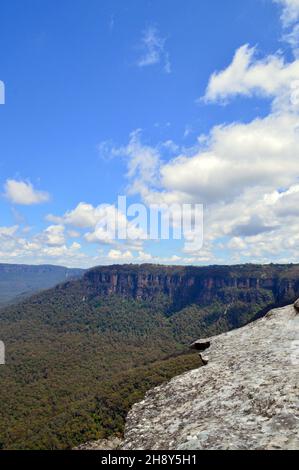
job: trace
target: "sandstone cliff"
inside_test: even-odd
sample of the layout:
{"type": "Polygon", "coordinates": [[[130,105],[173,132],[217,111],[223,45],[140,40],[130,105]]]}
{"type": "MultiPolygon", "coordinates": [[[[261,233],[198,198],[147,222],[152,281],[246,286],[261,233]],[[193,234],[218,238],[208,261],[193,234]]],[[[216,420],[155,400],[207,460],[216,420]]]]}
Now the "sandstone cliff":
{"type": "Polygon", "coordinates": [[[267,305],[270,299],[274,305],[292,303],[299,294],[299,265],[250,265],[195,267],[144,265],[126,265],[118,266],[113,266],[93,268],[86,273],[83,280],[85,290],[90,296],[97,295],[108,295],[117,294],[135,299],[150,300],[164,294],[172,303],[174,311],[192,303],[204,305],[216,300],[229,302],[237,298],[248,303],[255,302],[262,296],[267,305]]]}
{"type": "Polygon", "coordinates": [[[134,406],[128,416],[122,449],[174,450],[227,449],[299,449],[299,315],[297,305],[273,310],[262,319],[237,330],[207,339],[204,347],[198,347],[204,350],[210,341],[210,346],[203,354],[208,362],[206,366],[175,378],[169,382],[148,392],[144,400],[134,406]]]}

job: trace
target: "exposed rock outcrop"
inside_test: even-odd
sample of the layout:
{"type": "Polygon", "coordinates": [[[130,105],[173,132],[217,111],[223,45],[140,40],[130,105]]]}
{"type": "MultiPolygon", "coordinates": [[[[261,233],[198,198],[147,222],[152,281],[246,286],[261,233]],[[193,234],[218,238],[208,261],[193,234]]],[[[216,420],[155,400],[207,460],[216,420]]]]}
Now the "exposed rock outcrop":
{"type": "Polygon", "coordinates": [[[299,319],[298,302],[293,306],[272,310],[264,318],[242,328],[197,343],[199,351],[204,350],[210,341],[211,345],[205,352],[209,357],[208,365],[175,378],[169,382],[148,392],[144,400],[133,407],[127,418],[125,437],[122,449],[171,450],[232,449],[299,449],[299,319]]]}

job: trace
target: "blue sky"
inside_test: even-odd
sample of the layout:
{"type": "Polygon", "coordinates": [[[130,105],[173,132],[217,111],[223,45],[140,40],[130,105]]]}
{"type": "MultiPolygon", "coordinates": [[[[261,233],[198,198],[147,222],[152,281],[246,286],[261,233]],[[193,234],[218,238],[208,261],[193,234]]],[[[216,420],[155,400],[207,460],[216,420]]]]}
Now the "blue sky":
{"type": "Polygon", "coordinates": [[[0,262],[50,263],[83,266],[120,262],[150,262],[196,264],[240,262],[298,261],[297,217],[298,189],[296,163],[299,146],[297,131],[297,104],[293,98],[299,69],[297,41],[299,10],[299,0],[186,0],[88,0],[2,0],[0,8],[0,79],[5,83],[6,101],[0,108],[0,262]],[[154,201],[184,203],[203,203],[205,207],[205,241],[203,249],[197,252],[189,252],[183,242],[121,244],[104,240],[96,232],[101,204],[115,205],[118,195],[125,195],[133,202],[139,201],[148,205],[154,201]],[[292,235],[286,233],[286,225],[293,230],[292,235]]]}

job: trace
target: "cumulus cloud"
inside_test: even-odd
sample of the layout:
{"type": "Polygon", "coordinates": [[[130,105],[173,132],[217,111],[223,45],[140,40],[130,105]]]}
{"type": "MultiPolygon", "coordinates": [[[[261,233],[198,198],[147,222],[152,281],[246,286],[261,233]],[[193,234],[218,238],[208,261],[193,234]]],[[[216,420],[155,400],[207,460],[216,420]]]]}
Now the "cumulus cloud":
{"type": "Polygon", "coordinates": [[[159,64],[162,64],[163,68],[166,73],[171,73],[171,66],[170,62],[169,55],[165,47],[166,39],[162,37],[156,27],[151,26],[143,32],[141,42],[141,47],[144,52],[136,64],[140,67],[146,67],[159,64]]]}
{"type": "Polygon", "coordinates": [[[66,241],[64,231],[65,233],[65,227],[61,225],[54,225],[47,227],[44,231],[42,235],[42,240],[46,245],[51,246],[60,246],[64,245],[66,241]]]}
{"type": "Polygon", "coordinates": [[[286,92],[291,93],[293,83],[298,82],[299,72],[299,59],[287,64],[282,56],[278,55],[272,55],[260,60],[256,59],[256,48],[252,48],[248,45],[244,45],[237,50],[231,63],[225,70],[215,73],[211,76],[204,99],[206,102],[224,101],[237,95],[244,95],[249,97],[255,95],[259,95],[271,98],[280,97],[286,92]]]}
{"type": "Polygon", "coordinates": [[[282,25],[284,30],[284,34],[282,36],[282,40],[290,45],[294,55],[297,59],[299,56],[299,4],[299,0],[273,0],[274,2],[282,7],[282,12],[281,17],[282,25]]]}
{"type": "Polygon", "coordinates": [[[79,228],[86,228],[95,227],[98,222],[100,221],[103,216],[103,206],[95,207],[90,204],[84,202],[80,202],[73,210],[67,212],[61,217],[55,216],[51,214],[47,216],[47,220],[55,223],[69,225],[79,228]]]}
{"type": "Polygon", "coordinates": [[[299,0],[275,0],[273,1],[281,6],[282,6],[282,12],[281,17],[284,27],[290,26],[294,23],[299,20],[299,0]]]}
{"type": "Polygon", "coordinates": [[[272,109],[266,117],[254,119],[249,123],[236,122],[214,126],[208,134],[199,138],[195,147],[186,151],[173,145],[172,150],[177,156],[168,155],[167,162],[162,158],[164,146],[160,144],[154,147],[143,144],[140,131],[131,134],[128,145],[119,148],[115,147],[110,149],[112,156],[124,155],[127,160],[130,192],[139,193],[145,204],[201,203],[205,204],[204,247],[199,251],[184,247],[185,257],[181,257],[180,262],[227,262],[227,252],[231,262],[252,261],[261,262],[291,260],[297,260],[299,253],[298,243],[299,224],[298,220],[299,194],[298,184],[299,172],[298,162],[299,148],[299,61],[294,59],[291,63],[278,53],[259,59],[256,49],[245,44],[237,50],[230,65],[224,70],[216,72],[210,77],[205,97],[205,101],[224,102],[238,95],[249,97],[255,96],[272,100],[272,109]]]}
{"type": "Polygon", "coordinates": [[[19,205],[31,205],[43,203],[49,201],[50,197],[48,193],[43,191],[36,190],[30,182],[13,180],[14,179],[8,179],[5,184],[5,196],[11,203],[19,205]]]}
{"type": "Polygon", "coordinates": [[[123,252],[119,250],[111,249],[108,254],[108,259],[109,259],[115,262],[116,261],[120,261],[124,262],[125,261],[131,260],[133,259],[133,255],[130,250],[129,252],[128,250],[124,252],[123,252]]]}
{"type": "MultiPolygon", "coordinates": [[[[286,60],[279,52],[262,58],[256,48],[244,44],[235,53],[231,63],[224,70],[215,72],[209,79],[204,101],[225,103],[237,96],[266,98],[272,100],[272,109],[268,116],[254,119],[248,123],[235,122],[216,126],[205,136],[200,138],[193,152],[178,151],[177,158],[172,158],[166,163],[158,156],[156,160],[154,186],[143,180],[140,193],[146,203],[196,202],[205,204],[205,244],[200,253],[189,253],[189,262],[210,262],[221,257],[220,253],[230,252],[230,261],[239,262],[244,260],[261,262],[276,261],[297,261],[299,253],[298,237],[299,229],[298,215],[299,199],[298,179],[299,175],[298,159],[299,145],[299,59],[297,61],[299,1],[278,1],[283,8],[282,16],[286,40],[290,43],[295,54],[295,61],[286,60]]],[[[141,141],[136,152],[141,156],[141,141]]]]}
{"type": "MultiPolygon", "coordinates": [[[[292,114],[282,115],[271,114],[267,118],[255,120],[248,124],[235,124],[214,130],[207,149],[190,157],[181,156],[166,165],[161,165],[161,175],[164,191],[158,193],[160,199],[172,197],[181,202],[205,202],[205,250],[211,254],[217,249],[218,239],[227,238],[229,249],[233,249],[239,255],[258,260],[269,260],[288,249],[293,251],[287,255],[294,260],[299,253],[296,249],[296,245],[290,245],[287,227],[298,230],[298,175],[298,157],[299,145],[298,118],[292,114]],[[288,220],[282,220],[288,216],[288,220]]],[[[237,263],[242,259],[236,258],[237,263]]]]}
{"type": "MultiPolygon", "coordinates": [[[[299,224],[298,220],[299,134],[299,113],[296,81],[299,76],[299,61],[287,62],[281,56],[273,55],[257,60],[254,49],[244,45],[236,53],[231,65],[224,71],[213,74],[208,85],[206,99],[220,101],[237,95],[266,97],[272,99],[272,110],[266,117],[253,119],[250,123],[235,122],[216,126],[205,136],[200,138],[196,147],[190,152],[178,151],[177,156],[165,162],[161,157],[159,145],[153,148],[146,146],[146,152],[156,158],[150,160],[153,171],[151,178],[142,177],[142,172],[127,172],[134,186],[146,203],[205,203],[204,248],[199,252],[184,249],[190,262],[222,262],[220,253],[231,252],[229,258],[233,263],[247,260],[260,262],[290,260],[296,261],[299,255],[298,242],[299,224]]],[[[134,138],[134,152],[128,151],[132,137],[127,148],[128,168],[134,168],[134,162],[140,162],[142,167],[144,146],[141,141],[141,137],[138,133],[134,138]]]]}
{"type": "Polygon", "coordinates": [[[49,226],[43,231],[39,233],[31,235],[18,226],[12,226],[10,227],[0,227],[0,262],[16,262],[31,263],[33,262],[38,264],[45,263],[51,263],[70,266],[81,266],[90,263],[87,256],[81,251],[81,246],[78,242],[68,243],[63,237],[64,227],[56,226],[49,226]]]}
{"type": "Polygon", "coordinates": [[[268,205],[271,205],[275,213],[279,217],[288,218],[299,217],[299,184],[294,184],[296,185],[291,186],[288,190],[283,192],[275,191],[267,197],[268,205]]]}
{"type": "Polygon", "coordinates": [[[48,228],[53,239],[63,236],[64,226],[70,226],[81,229],[90,229],[83,234],[83,239],[89,243],[112,245],[119,245],[120,233],[127,233],[127,238],[122,240],[123,243],[135,247],[140,247],[147,236],[145,230],[132,220],[128,220],[127,215],[122,212],[116,205],[110,204],[102,204],[96,207],[90,204],[80,202],[75,209],[66,212],[61,218],[53,215],[48,215],[46,219],[60,225],[55,225],[48,228]]]}
{"type": "Polygon", "coordinates": [[[231,234],[237,237],[252,237],[260,234],[274,231],[278,226],[269,226],[265,225],[260,216],[255,214],[250,217],[246,223],[241,224],[234,227],[231,234]]]}
{"type": "Polygon", "coordinates": [[[191,157],[181,156],[166,164],[161,166],[161,180],[164,188],[180,195],[186,195],[194,201],[211,204],[216,202],[229,201],[241,194],[249,187],[253,187],[267,189],[275,187],[288,187],[298,175],[298,161],[297,157],[299,150],[298,118],[292,114],[280,115],[273,114],[263,119],[257,119],[248,124],[236,123],[224,126],[217,126],[211,131],[208,146],[191,157]]]}
{"type": "Polygon", "coordinates": [[[12,236],[16,233],[19,228],[19,226],[17,225],[9,227],[0,227],[0,237],[1,239],[8,238],[12,236]]]}

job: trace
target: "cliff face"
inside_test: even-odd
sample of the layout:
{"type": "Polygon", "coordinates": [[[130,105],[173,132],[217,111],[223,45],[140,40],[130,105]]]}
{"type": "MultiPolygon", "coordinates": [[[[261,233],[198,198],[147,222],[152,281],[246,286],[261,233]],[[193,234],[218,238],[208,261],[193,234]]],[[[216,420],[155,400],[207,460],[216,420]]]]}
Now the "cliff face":
{"type": "Polygon", "coordinates": [[[289,266],[270,265],[266,266],[245,265],[239,266],[185,267],[167,267],[148,265],[137,266],[129,265],[127,266],[115,266],[94,268],[86,273],[84,278],[87,290],[91,295],[100,294],[107,295],[118,294],[136,299],[151,300],[162,294],[171,300],[175,308],[181,308],[191,303],[205,305],[216,299],[229,302],[238,298],[242,301],[251,302],[256,302],[260,294],[271,296],[274,303],[287,303],[293,301],[299,294],[299,266],[295,265],[289,266]]]}
{"type": "MultiPolygon", "coordinates": [[[[168,383],[150,391],[142,402],[136,404],[128,415],[123,449],[170,450],[233,449],[299,449],[299,422],[298,401],[299,379],[299,301],[295,307],[291,306],[271,311],[266,317],[238,330],[207,339],[204,347],[210,346],[204,353],[209,364],[199,369],[189,372],[172,380],[168,383]]],[[[201,341],[199,349],[204,349],[201,341]]]]}

